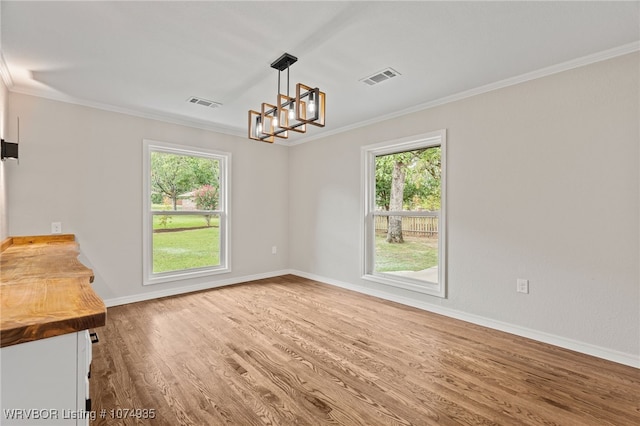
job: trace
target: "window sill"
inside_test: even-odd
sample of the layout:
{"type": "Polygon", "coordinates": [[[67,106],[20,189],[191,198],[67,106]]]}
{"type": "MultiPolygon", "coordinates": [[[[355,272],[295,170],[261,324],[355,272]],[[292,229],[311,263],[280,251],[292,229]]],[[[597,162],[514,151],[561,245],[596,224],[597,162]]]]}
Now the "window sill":
{"type": "Polygon", "coordinates": [[[404,277],[399,277],[388,274],[379,273],[377,274],[366,274],[362,276],[362,279],[394,287],[430,295],[442,298],[446,298],[444,287],[444,285],[432,282],[422,281],[404,277]]]}
{"type": "Polygon", "coordinates": [[[216,268],[196,269],[190,270],[178,271],[156,274],[151,277],[145,277],[143,285],[152,285],[179,281],[208,276],[230,273],[232,269],[225,267],[220,267],[216,268]]]}

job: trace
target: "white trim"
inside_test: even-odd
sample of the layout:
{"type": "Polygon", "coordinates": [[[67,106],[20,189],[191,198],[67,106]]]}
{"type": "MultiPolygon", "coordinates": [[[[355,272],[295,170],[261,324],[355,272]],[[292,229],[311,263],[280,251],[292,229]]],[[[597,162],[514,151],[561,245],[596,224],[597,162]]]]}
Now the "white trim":
{"type": "Polygon", "coordinates": [[[413,217],[439,217],[439,213],[436,211],[394,211],[376,210],[371,212],[374,216],[386,217],[390,216],[413,217]]]}
{"type": "MultiPolygon", "coordinates": [[[[158,121],[165,123],[178,125],[201,130],[205,130],[227,135],[240,137],[246,139],[247,136],[246,129],[229,126],[189,117],[189,118],[171,114],[156,112],[136,110],[128,108],[91,101],[79,99],[59,93],[52,93],[30,88],[7,86],[10,92],[37,97],[54,101],[92,108],[115,113],[146,119],[158,121]]],[[[277,145],[290,146],[291,143],[281,138],[277,138],[272,144],[277,145]]],[[[12,77],[7,72],[8,78],[12,77]]],[[[266,143],[264,142],[252,141],[259,143],[266,143]]]]}
{"type": "MultiPolygon", "coordinates": [[[[231,241],[229,236],[231,227],[230,199],[231,177],[231,153],[203,148],[180,145],[147,139],[143,139],[142,147],[143,151],[142,155],[143,163],[142,167],[143,191],[143,233],[142,237],[143,247],[143,285],[153,285],[193,278],[227,273],[231,272],[231,241]],[[151,204],[149,195],[151,187],[150,176],[150,155],[152,151],[201,157],[205,156],[219,160],[220,166],[220,181],[221,195],[218,215],[220,219],[220,262],[218,266],[166,272],[154,274],[152,270],[152,257],[151,252],[153,245],[153,234],[149,231],[152,225],[151,218],[154,214],[151,208],[151,204]]],[[[197,214],[197,212],[190,212],[186,214],[197,214]]]]}
{"type": "Polygon", "coordinates": [[[640,50],[640,40],[624,45],[571,60],[530,72],[491,83],[431,101],[398,111],[321,133],[321,134],[305,137],[289,143],[289,147],[298,145],[338,134],[416,112],[425,110],[460,100],[548,76],[625,55],[640,50]]]}
{"type": "Polygon", "coordinates": [[[214,156],[231,156],[231,153],[202,147],[196,147],[172,143],[149,139],[143,139],[143,145],[146,144],[151,147],[155,147],[165,152],[172,152],[176,154],[199,156],[204,153],[214,156]]]}
{"type": "Polygon", "coordinates": [[[322,276],[315,274],[293,269],[286,269],[277,271],[237,277],[193,285],[154,291],[142,294],[104,299],[105,305],[111,307],[155,299],[211,289],[263,279],[272,278],[289,274],[312,280],[409,306],[485,327],[501,331],[599,358],[640,369],[640,356],[611,349],[523,327],[489,318],[412,299],[322,276]]]}
{"type": "MultiPolygon", "coordinates": [[[[277,140],[273,144],[287,146],[294,146],[342,133],[408,114],[428,109],[488,92],[566,71],[632,53],[640,50],[640,41],[636,41],[624,45],[571,60],[517,76],[512,77],[455,94],[421,104],[395,112],[313,135],[306,136],[296,140],[277,140]]],[[[177,115],[156,112],[142,111],[75,98],[61,93],[57,94],[30,88],[18,88],[12,82],[10,73],[7,66],[6,75],[2,77],[11,81],[12,85],[5,84],[10,92],[39,97],[46,99],[99,109],[112,112],[205,130],[246,138],[246,129],[228,126],[192,118],[187,118],[177,115]]]]}
{"type": "MultiPolygon", "coordinates": [[[[389,141],[385,141],[361,147],[361,228],[361,277],[366,280],[439,297],[446,298],[447,279],[447,260],[446,185],[447,178],[446,159],[447,144],[446,139],[446,129],[405,137],[389,141]],[[373,246],[375,242],[375,232],[373,224],[375,215],[385,215],[375,210],[375,160],[376,156],[391,154],[406,151],[435,146],[439,146],[441,150],[441,208],[439,214],[438,269],[438,282],[423,281],[392,274],[375,272],[373,267],[375,263],[373,246]]],[[[403,213],[402,215],[417,215],[412,212],[403,213]]]]}
{"type": "Polygon", "coordinates": [[[446,287],[437,283],[426,281],[422,281],[403,276],[401,277],[390,273],[374,272],[372,273],[364,273],[361,278],[365,280],[394,287],[397,287],[416,292],[444,298],[446,294],[445,290],[446,287]]]}
{"type": "Polygon", "coordinates": [[[104,302],[107,307],[111,307],[150,300],[165,297],[172,296],[210,289],[253,281],[281,276],[291,274],[290,269],[236,277],[215,281],[209,281],[204,283],[160,290],[153,291],[144,293],[107,299],[104,299],[104,302]]]}
{"type": "Polygon", "coordinates": [[[465,312],[385,292],[297,270],[290,270],[291,274],[316,281],[402,304],[485,327],[501,331],[577,352],[640,369],[640,356],[603,347],[544,332],[465,312]]]}
{"type": "Polygon", "coordinates": [[[224,211],[218,210],[192,210],[150,210],[151,215],[169,215],[173,216],[190,215],[204,215],[202,214],[219,215],[224,214],[224,211]]]}
{"type": "Polygon", "coordinates": [[[178,115],[168,114],[157,112],[137,110],[93,101],[79,99],[59,93],[53,93],[31,88],[17,87],[14,85],[9,92],[16,93],[76,105],[142,118],[159,121],[165,123],[174,124],[202,130],[213,131],[217,133],[242,137],[246,138],[246,130],[243,131],[238,128],[219,124],[193,118],[186,118],[178,115]]]}
{"type": "Polygon", "coordinates": [[[2,79],[5,85],[10,92],[13,87],[14,87],[14,83],[1,50],[0,51],[0,76],[2,79]]]}

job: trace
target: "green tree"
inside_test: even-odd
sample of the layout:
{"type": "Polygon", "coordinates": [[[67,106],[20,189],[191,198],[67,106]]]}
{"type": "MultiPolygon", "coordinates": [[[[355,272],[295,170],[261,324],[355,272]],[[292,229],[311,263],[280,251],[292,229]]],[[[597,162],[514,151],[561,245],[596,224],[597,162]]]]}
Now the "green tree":
{"type": "Polygon", "coordinates": [[[423,151],[412,165],[407,170],[407,176],[405,190],[405,204],[408,205],[409,210],[420,209],[435,211],[440,210],[441,188],[441,151],[440,147],[431,147],[423,151]]]}
{"type": "Polygon", "coordinates": [[[173,154],[161,152],[151,152],[151,176],[152,192],[161,194],[171,199],[173,210],[177,210],[177,200],[180,195],[194,190],[194,189],[204,185],[217,185],[219,177],[219,162],[214,159],[173,154]]]}
{"type": "Polygon", "coordinates": [[[163,194],[157,193],[155,192],[151,194],[151,200],[152,204],[162,204],[163,200],[163,194]]]}
{"type": "MultiPolygon", "coordinates": [[[[397,211],[424,208],[431,210],[438,210],[440,197],[440,171],[441,167],[439,147],[433,147],[376,157],[376,204],[388,211],[397,211]]],[[[389,216],[386,241],[390,243],[404,243],[402,232],[402,216],[389,216]]]]}
{"type": "Polygon", "coordinates": [[[189,161],[194,177],[194,185],[198,187],[206,185],[218,186],[219,182],[219,161],[214,159],[195,157],[189,157],[189,161]]]}

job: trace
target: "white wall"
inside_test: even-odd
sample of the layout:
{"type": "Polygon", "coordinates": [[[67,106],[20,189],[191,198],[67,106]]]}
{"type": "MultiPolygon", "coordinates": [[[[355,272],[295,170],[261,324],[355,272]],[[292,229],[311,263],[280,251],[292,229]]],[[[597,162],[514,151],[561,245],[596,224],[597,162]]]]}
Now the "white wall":
{"type": "MultiPolygon", "coordinates": [[[[6,196],[7,192],[7,187],[5,175],[5,162],[0,161],[0,242],[8,236],[8,223],[7,219],[8,211],[6,196]]],[[[8,92],[3,80],[0,77],[0,137],[9,141],[14,142],[16,141],[14,139],[10,139],[7,131],[7,127],[9,113],[8,108],[8,92]]]]}
{"type": "Polygon", "coordinates": [[[10,235],[49,234],[51,221],[62,221],[63,233],[76,233],[83,255],[82,260],[92,267],[96,276],[94,287],[101,297],[112,303],[121,303],[160,292],[172,293],[188,285],[191,289],[236,281],[243,277],[276,273],[288,267],[288,148],[162,122],[19,94],[10,93],[10,124],[20,115],[20,165],[10,168],[8,194],[10,235]],[[212,277],[142,287],[142,142],[144,138],[232,152],[231,203],[232,273],[212,277]],[[272,245],[278,246],[278,255],[271,255],[272,245]]]}
{"type": "Polygon", "coordinates": [[[302,273],[390,298],[494,322],[559,339],[604,349],[640,366],[639,129],[639,55],[635,53],[535,80],[292,147],[290,155],[290,267],[302,273]],[[448,129],[448,298],[442,299],[373,283],[360,279],[361,251],[360,209],[361,189],[360,146],[440,129],[448,129]],[[530,279],[530,295],[516,293],[516,278],[530,279]]]}

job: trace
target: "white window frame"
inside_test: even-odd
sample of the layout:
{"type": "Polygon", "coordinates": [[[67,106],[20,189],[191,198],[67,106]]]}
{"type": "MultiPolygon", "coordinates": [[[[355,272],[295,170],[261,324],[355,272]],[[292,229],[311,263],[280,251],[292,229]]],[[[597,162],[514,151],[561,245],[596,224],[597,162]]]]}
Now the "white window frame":
{"type": "Polygon", "coordinates": [[[143,143],[143,277],[143,285],[150,285],[207,276],[231,272],[229,235],[230,225],[230,199],[231,153],[196,147],[192,147],[145,139],[143,143]],[[218,210],[212,211],[190,211],[186,213],[179,211],[171,211],[172,215],[207,213],[218,215],[220,219],[220,264],[215,266],[180,270],[153,274],[153,215],[151,200],[151,152],[159,152],[180,155],[203,157],[218,160],[220,165],[220,198],[218,210]]]}
{"type": "Polygon", "coordinates": [[[362,278],[374,282],[427,294],[443,298],[446,298],[446,279],[447,275],[446,248],[446,217],[446,129],[408,137],[365,146],[361,148],[362,168],[362,230],[363,234],[361,252],[361,264],[362,278]],[[433,216],[431,212],[383,212],[375,210],[375,160],[377,156],[385,155],[432,147],[441,146],[441,207],[438,228],[438,283],[413,279],[387,273],[375,272],[375,216],[433,216]]]}

